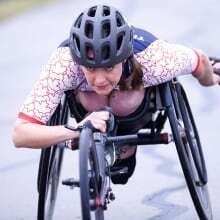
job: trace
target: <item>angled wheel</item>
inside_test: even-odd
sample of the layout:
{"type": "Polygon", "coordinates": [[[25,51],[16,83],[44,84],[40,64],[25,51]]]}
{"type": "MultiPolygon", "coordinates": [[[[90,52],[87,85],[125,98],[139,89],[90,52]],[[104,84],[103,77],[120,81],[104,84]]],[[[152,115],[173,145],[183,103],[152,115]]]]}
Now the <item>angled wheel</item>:
{"type": "Polygon", "coordinates": [[[38,219],[45,220],[49,220],[53,218],[53,216],[55,205],[57,194],[58,187],[61,168],[61,166],[63,155],[63,149],[59,148],[59,146],[55,145],[48,149],[43,150],[42,153],[43,162],[42,163],[42,170],[40,176],[39,190],[38,205],[38,219]]]}
{"type": "MultiPolygon", "coordinates": [[[[60,145],[54,145],[50,147],[42,150],[41,153],[39,166],[38,177],[38,190],[39,194],[38,201],[38,220],[52,220],[53,216],[57,194],[62,163],[64,150],[60,145]]],[[[47,125],[56,125],[65,123],[67,119],[67,104],[64,104],[62,109],[60,104],[47,125]]]]}
{"type": "Polygon", "coordinates": [[[212,219],[212,212],[210,200],[208,191],[207,182],[207,175],[204,158],[200,141],[198,133],[191,109],[186,96],[185,92],[180,84],[176,83],[174,87],[170,82],[170,87],[171,95],[173,103],[168,109],[168,116],[177,150],[178,154],[181,164],[188,188],[193,201],[195,207],[200,219],[204,220],[208,220],[212,219]]]}
{"type": "Polygon", "coordinates": [[[201,184],[206,184],[208,181],[207,176],[207,172],[204,157],[200,140],[197,128],[194,119],[188,100],[185,92],[182,86],[178,85],[176,89],[177,89],[177,93],[180,106],[180,110],[182,115],[185,131],[188,142],[196,169],[198,173],[201,184]]]}
{"type": "Polygon", "coordinates": [[[90,128],[84,128],[81,132],[79,143],[80,154],[79,158],[80,166],[79,165],[80,171],[80,189],[81,203],[82,219],[85,220],[95,219],[98,220],[104,220],[104,205],[105,199],[102,193],[103,188],[102,187],[102,179],[100,175],[100,165],[98,161],[98,157],[92,131],[90,128]]]}

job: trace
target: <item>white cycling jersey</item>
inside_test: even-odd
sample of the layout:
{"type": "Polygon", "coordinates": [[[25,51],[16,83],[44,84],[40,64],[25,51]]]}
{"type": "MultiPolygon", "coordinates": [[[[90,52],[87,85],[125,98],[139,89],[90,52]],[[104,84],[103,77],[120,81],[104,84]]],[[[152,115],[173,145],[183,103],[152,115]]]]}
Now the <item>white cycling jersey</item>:
{"type": "MultiPolygon", "coordinates": [[[[80,67],[72,58],[70,52],[69,47],[58,47],[52,54],[48,62],[43,69],[39,79],[34,86],[32,90],[21,107],[18,117],[34,123],[45,124],[49,119],[55,110],[60,101],[61,98],[66,90],[74,89],[79,86],[79,99],[89,111],[95,110],[102,105],[107,104],[99,97],[94,98],[94,92],[85,79],[84,73],[80,67]],[[94,104],[102,101],[103,103],[92,108],[94,104]],[[90,102],[93,95],[93,105],[90,102]],[[81,101],[80,97],[83,97],[81,101]]],[[[198,64],[198,57],[194,50],[180,45],[172,44],[166,42],[162,40],[156,40],[143,50],[134,54],[137,61],[142,65],[143,75],[143,88],[160,84],[180,75],[191,74],[196,68],[198,64]]],[[[136,109],[142,101],[143,95],[143,91],[117,91],[117,98],[112,100],[112,107],[116,114],[121,115],[127,115],[136,109]]]]}

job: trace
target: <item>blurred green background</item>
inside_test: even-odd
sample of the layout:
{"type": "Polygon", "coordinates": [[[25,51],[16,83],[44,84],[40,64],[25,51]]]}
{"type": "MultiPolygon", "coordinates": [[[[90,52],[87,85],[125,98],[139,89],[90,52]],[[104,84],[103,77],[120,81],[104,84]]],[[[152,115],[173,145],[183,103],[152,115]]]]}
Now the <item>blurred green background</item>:
{"type": "Polygon", "coordinates": [[[56,1],[57,0],[0,0],[0,21],[1,21],[7,18],[20,13],[33,7],[36,6],[56,1]]]}

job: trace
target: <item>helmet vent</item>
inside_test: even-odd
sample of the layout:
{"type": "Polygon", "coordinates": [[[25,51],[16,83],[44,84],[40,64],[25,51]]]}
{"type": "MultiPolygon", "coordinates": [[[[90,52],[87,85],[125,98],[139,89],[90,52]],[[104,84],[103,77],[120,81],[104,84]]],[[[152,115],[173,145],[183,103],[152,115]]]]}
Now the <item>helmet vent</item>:
{"type": "Polygon", "coordinates": [[[87,59],[91,61],[94,60],[94,56],[95,56],[93,48],[89,45],[86,45],[86,55],[87,59]]]}
{"type": "Polygon", "coordinates": [[[123,39],[125,35],[125,33],[124,32],[120,33],[120,34],[117,39],[117,51],[120,50],[120,49],[122,45],[123,39]]]}
{"type": "Polygon", "coordinates": [[[91,40],[93,37],[93,24],[89,22],[88,21],[85,25],[85,33],[86,37],[90,38],[91,40]]]}
{"type": "Polygon", "coordinates": [[[130,34],[130,41],[134,40],[133,39],[133,33],[131,29],[130,34]]]}
{"type": "Polygon", "coordinates": [[[118,27],[120,27],[125,24],[125,22],[123,18],[119,12],[116,12],[116,22],[118,27]]]}
{"type": "Polygon", "coordinates": [[[103,17],[108,16],[110,15],[110,8],[108,6],[104,6],[103,8],[103,12],[102,16],[105,16],[103,17]]]}
{"type": "Polygon", "coordinates": [[[101,55],[103,60],[108,60],[106,59],[110,58],[110,46],[108,45],[106,45],[102,47],[102,50],[101,55]]]}
{"type": "Polygon", "coordinates": [[[88,12],[88,16],[93,17],[95,17],[96,12],[97,8],[97,6],[93,6],[95,7],[91,7],[88,12]]]}
{"type": "Polygon", "coordinates": [[[78,37],[78,35],[77,37],[74,33],[73,36],[73,44],[79,54],[80,50],[80,41],[78,37]]]}
{"type": "Polygon", "coordinates": [[[102,25],[102,38],[105,38],[109,36],[111,31],[110,21],[106,22],[102,25]]]}
{"type": "Polygon", "coordinates": [[[74,25],[75,27],[80,28],[83,14],[83,12],[77,19],[74,25]]]}

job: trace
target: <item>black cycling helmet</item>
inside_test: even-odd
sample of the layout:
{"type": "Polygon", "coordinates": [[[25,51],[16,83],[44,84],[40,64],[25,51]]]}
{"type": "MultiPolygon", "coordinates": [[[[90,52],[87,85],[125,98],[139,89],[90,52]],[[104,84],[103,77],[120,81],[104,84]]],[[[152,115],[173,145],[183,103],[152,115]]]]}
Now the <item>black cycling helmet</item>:
{"type": "Polygon", "coordinates": [[[98,5],[91,7],[80,14],[74,23],[71,29],[70,36],[70,50],[74,60],[79,64],[84,66],[91,67],[109,67],[121,62],[125,60],[132,54],[133,50],[133,42],[132,44],[133,37],[131,29],[119,11],[115,8],[111,6],[103,5],[98,5]]]}

